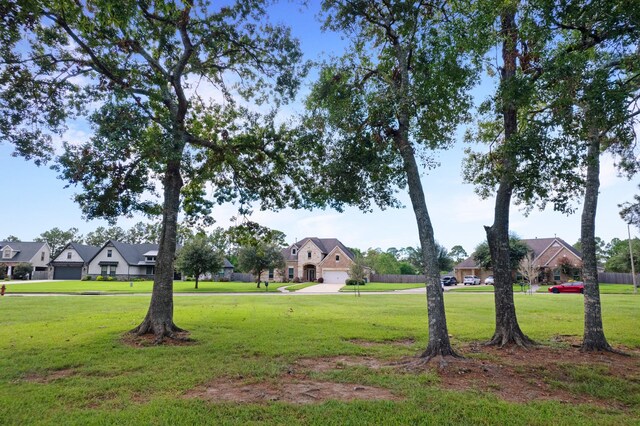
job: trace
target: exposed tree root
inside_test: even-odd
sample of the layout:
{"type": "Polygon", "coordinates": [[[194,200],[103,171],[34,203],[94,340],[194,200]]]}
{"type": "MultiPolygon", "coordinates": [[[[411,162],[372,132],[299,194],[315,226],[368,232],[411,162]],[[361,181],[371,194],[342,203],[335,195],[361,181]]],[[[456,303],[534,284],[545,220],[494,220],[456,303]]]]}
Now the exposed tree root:
{"type": "Polygon", "coordinates": [[[511,345],[526,349],[528,349],[537,345],[537,343],[522,333],[500,333],[496,332],[492,338],[492,339],[483,344],[486,346],[497,346],[501,348],[507,346],[511,346],[511,345]]]}
{"type": "Polygon", "coordinates": [[[630,354],[613,348],[605,341],[604,343],[594,342],[588,343],[583,341],[582,345],[580,347],[580,352],[606,352],[613,353],[624,356],[630,356],[630,354]]]}
{"type": "Polygon", "coordinates": [[[457,359],[464,359],[464,357],[456,352],[449,346],[441,347],[437,347],[434,345],[428,345],[425,351],[420,354],[419,358],[425,363],[427,363],[431,360],[437,357],[441,359],[441,365],[443,360],[449,357],[457,359]]]}
{"type": "Polygon", "coordinates": [[[155,337],[154,344],[158,345],[162,343],[165,337],[175,340],[190,340],[187,338],[182,336],[178,336],[177,333],[183,333],[187,331],[178,327],[171,321],[163,322],[165,321],[152,321],[149,319],[145,319],[140,325],[130,331],[130,333],[140,336],[148,334],[153,334],[155,337]]]}

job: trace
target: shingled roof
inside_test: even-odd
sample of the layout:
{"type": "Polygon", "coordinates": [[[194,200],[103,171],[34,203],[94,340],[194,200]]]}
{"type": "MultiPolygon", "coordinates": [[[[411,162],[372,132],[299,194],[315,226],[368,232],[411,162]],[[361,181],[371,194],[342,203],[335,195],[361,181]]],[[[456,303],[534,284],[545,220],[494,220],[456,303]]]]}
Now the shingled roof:
{"type": "Polygon", "coordinates": [[[18,252],[10,259],[2,259],[0,256],[0,263],[5,262],[29,262],[38,252],[46,243],[42,242],[20,242],[0,241],[0,251],[6,246],[10,246],[13,251],[18,252]]]}
{"type": "MultiPolygon", "coordinates": [[[[521,241],[527,245],[534,253],[534,259],[537,258],[548,248],[555,242],[557,242],[581,259],[582,257],[582,253],[562,239],[555,237],[549,238],[521,239],[521,241]]],[[[472,255],[457,265],[456,265],[454,269],[468,269],[479,268],[472,255]]]]}
{"type": "Polygon", "coordinates": [[[281,251],[286,261],[297,261],[297,255],[292,255],[292,248],[299,248],[305,245],[310,240],[321,250],[322,254],[326,256],[328,254],[338,246],[352,261],[355,257],[355,254],[336,238],[327,238],[307,237],[295,243],[281,251]]]}
{"type": "MultiPolygon", "coordinates": [[[[73,248],[84,261],[86,263],[96,255],[99,251],[100,247],[88,245],[85,245],[73,242],[70,242],[62,249],[58,255],[58,257],[68,248],[73,248]]],[[[59,262],[66,263],[63,258],[59,262]]],[[[52,263],[56,263],[55,259],[52,263]]]]}

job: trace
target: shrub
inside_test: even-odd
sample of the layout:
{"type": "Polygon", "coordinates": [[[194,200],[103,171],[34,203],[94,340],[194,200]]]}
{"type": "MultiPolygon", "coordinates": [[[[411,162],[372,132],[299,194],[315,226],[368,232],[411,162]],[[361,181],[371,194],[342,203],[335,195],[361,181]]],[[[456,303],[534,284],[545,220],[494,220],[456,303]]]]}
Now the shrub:
{"type": "Polygon", "coordinates": [[[363,280],[347,279],[345,282],[346,285],[365,285],[365,283],[363,280]]]}
{"type": "Polygon", "coordinates": [[[301,283],[301,281],[299,277],[295,277],[293,280],[293,283],[301,283]]]}
{"type": "Polygon", "coordinates": [[[116,280],[116,278],[111,276],[109,276],[105,279],[108,281],[112,281],[116,280]]]}
{"type": "Polygon", "coordinates": [[[33,269],[32,265],[29,263],[20,263],[15,266],[13,270],[13,274],[12,278],[15,279],[29,279],[31,273],[33,269]]]}
{"type": "Polygon", "coordinates": [[[81,280],[82,281],[89,281],[93,278],[89,275],[86,275],[82,277],[81,280]]]}
{"type": "Polygon", "coordinates": [[[105,278],[103,276],[99,275],[96,277],[96,281],[104,281],[105,278]]]}
{"type": "Polygon", "coordinates": [[[229,278],[225,277],[220,277],[219,282],[230,282],[229,278]]]}
{"type": "Polygon", "coordinates": [[[323,277],[319,277],[321,278],[318,278],[317,282],[319,283],[323,283],[324,282],[324,278],[323,277]]]}

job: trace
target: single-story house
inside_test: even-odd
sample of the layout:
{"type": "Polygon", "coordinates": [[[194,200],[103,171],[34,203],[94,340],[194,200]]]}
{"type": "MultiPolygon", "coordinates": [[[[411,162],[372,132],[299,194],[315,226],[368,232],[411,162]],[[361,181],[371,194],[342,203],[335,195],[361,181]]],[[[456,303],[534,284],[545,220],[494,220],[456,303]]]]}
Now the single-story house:
{"type": "Polygon", "coordinates": [[[325,238],[309,237],[281,250],[286,264],[284,271],[273,270],[263,273],[260,278],[264,281],[280,281],[284,279],[291,280],[297,278],[301,281],[315,281],[321,277],[325,283],[336,283],[344,284],[349,277],[349,271],[354,262],[355,256],[345,245],[335,238],[325,238]]]}
{"type": "MultiPolygon", "coordinates": [[[[560,238],[554,237],[552,238],[545,238],[525,239],[521,240],[530,248],[533,253],[534,258],[533,263],[539,269],[538,282],[563,282],[571,280],[579,280],[581,276],[582,258],[582,253],[560,238]]],[[[477,265],[472,256],[454,267],[454,273],[459,282],[462,282],[465,275],[477,275],[483,282],[486,277],[494,274],[491,270],[486,270],[477,265]]],[[[514,271],[514,279],[517,279],[517,271],[514,271]]]]}
{"type": "Polygon", "coordinates": [[[6,276],[11,277],[13,274],[13,269],[17,264],[24,263],[28,263],[32,265],[32,270],[30,279],[48,279],[48,265],[50,261],[51,252],[48,244],[44,242],[14,242],[0,241],[0,263],[1,267],[6,268],[6,276]]]}
{"type": "Polygon", "coordinates": [[[127,280],[133,278],[138,278],[153,279],[155,272],[155,266],[159,245],[150,243],[136,244],[131,244],[110,240],[103,245],[88,262],[87,274],[93,278],[100,276],[104,277],[109,276],[118,279],[127,280]]]}
{"type": "Polygon", "coordinates": [[[78,280],[88,274],[89,261],[98,253],[101,247],[80,244],[72,242],[67,244],[56,258],[53,259],[50,264],[53,268],[53,279],[78,280]]]}

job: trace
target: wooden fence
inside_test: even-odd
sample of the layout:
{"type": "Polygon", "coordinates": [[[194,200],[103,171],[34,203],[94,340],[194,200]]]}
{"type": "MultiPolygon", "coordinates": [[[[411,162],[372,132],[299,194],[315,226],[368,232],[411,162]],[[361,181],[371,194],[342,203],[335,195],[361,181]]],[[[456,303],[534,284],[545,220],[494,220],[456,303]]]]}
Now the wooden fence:
{"type": "MultiPolygon", "coordinates": [[[[599,272],[598,275],[598,281],[601,283],[627,284],[633,284],[632,274],[630,273],[599,272]]],[[[640,274],[636,274],[636,283],[640,283],[640,274]]]]}
{"type": "Polygon", "coordinates": [[[425,275],[406,275],[384,274],[371,274],[371,282],[396,283],[425,283],[426,279],[425,275]]]}
{"type": "Polygon", "coordinates": [[[251,274],[247,273],[238,273],[234,272],[233,274],[232,272],[230,279],[235,282],[254,282],[256,278],[251,274]]]}

